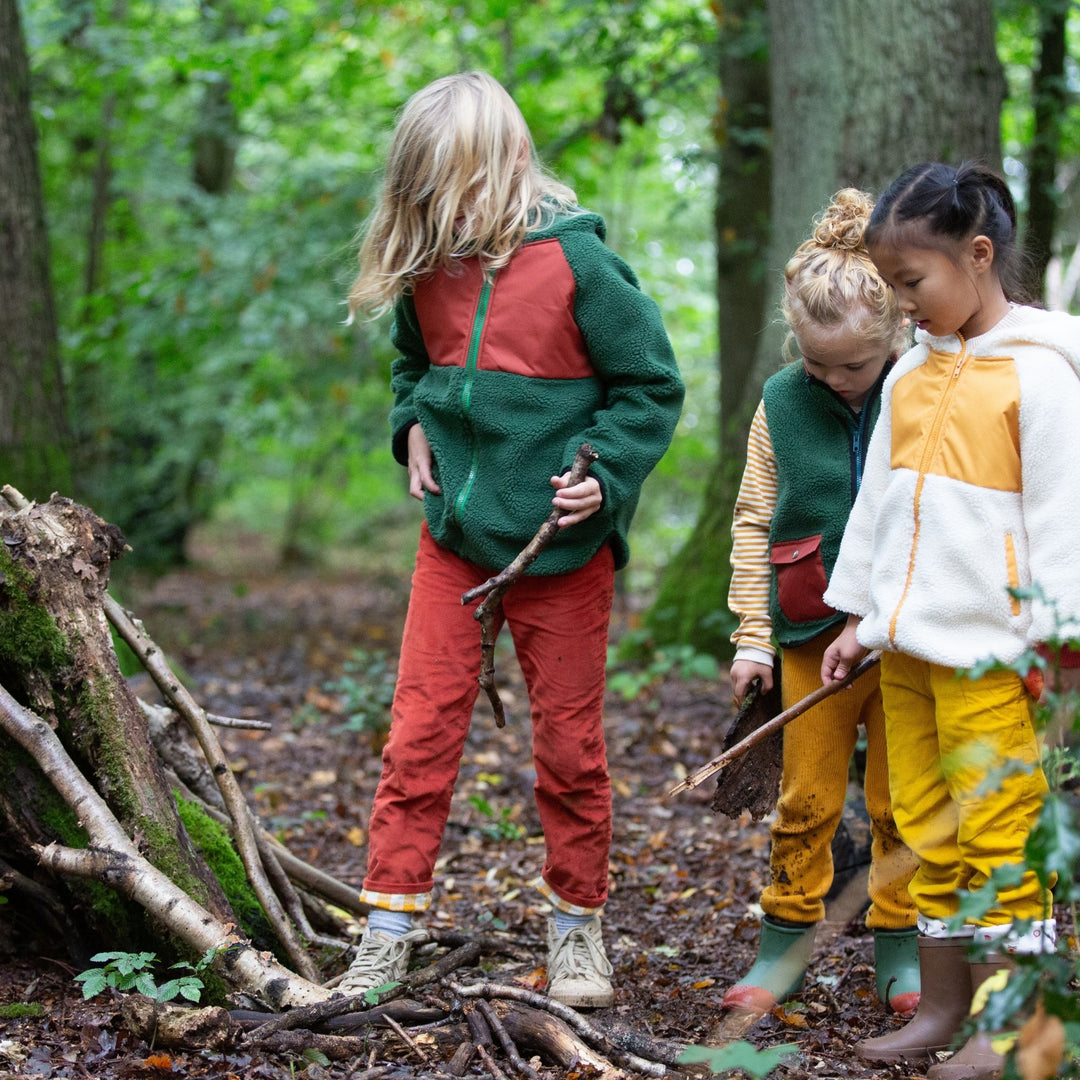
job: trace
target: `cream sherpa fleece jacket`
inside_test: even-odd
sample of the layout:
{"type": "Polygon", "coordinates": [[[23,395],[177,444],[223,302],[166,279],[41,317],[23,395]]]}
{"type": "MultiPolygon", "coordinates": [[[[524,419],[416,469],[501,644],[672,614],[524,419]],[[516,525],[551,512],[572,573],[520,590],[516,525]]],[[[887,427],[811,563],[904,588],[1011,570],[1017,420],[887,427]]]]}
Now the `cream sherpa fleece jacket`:
{"type": "Polygon", "coordinates": [[[872,438],[864,477],[824,599],[833,607],[862,617],[857,639],[866,647],[898,651],[944,665],[965,668],[991,658],[1007,663],[1051,635],[1080,636],[1080,318],[1016,305],[990,332],[968,341],[917,334],[917,344],[898,361],[884,387],[880,419],[872,438]],[[1048,600],[1014,598],[1008,590],[1035,585],[1048,600]]]}

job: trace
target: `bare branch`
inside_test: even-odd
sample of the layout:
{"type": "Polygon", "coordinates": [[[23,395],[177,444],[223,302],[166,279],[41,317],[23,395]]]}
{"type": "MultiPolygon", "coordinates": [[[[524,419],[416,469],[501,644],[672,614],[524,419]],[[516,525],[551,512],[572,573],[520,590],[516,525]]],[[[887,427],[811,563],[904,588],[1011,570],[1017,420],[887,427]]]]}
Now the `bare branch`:
{"type": "MultiPolygon", "coordinates": [[[[478,683],[486,692],[492,706],[497,728],[505,727],[505,711],[494,680],[495,616],[504,594],[538,556],[558,531],[558,521],[565,511],[555,508],[530,542],[507,567],[480,585],[465,592],[460,599],[464,606],[480,598],[484,598],[473,614],[481,626],[481,667],[478,683]]],[[[583,481],[590,466],[599,456],[589,443],[583,443],[577,451],[568,479],[568,487],[583,481]]]]}

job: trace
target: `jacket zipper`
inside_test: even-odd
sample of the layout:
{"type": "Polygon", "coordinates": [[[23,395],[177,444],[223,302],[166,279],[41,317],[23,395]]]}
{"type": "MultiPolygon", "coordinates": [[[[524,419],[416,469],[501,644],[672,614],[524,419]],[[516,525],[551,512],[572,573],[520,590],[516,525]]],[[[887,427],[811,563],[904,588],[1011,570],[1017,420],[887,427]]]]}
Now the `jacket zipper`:
{"type": "Polygon", "coordinates": [[[454,501],[453,516],[457,524],[461,524],[463,511],[477,475],[479,462],[479,443],[473,436],[470,413],[471,399],[483,331],[494,283],[494,272],[485,275],[479,297],[471,331],[460,400],[464,423],[469,432],[472,443],[472,452],[469,470],[465,480],[454,501]]]}
{"type": "Polygon", "coordinates": [[[941,395],[919,465],[919,472],[913,498],[914,529],[910,551],[907,573],[903,589],[889,622],[889,640],[892,647],[896,645],[896,626],[900,612],[905,603],[912,582],[914,563],[921,531],[921,495],[928,467],[940,441],[944,415],[965,363],[968,358],[966,341],[960,336],[961,347],[952,374],[941,395]]]}

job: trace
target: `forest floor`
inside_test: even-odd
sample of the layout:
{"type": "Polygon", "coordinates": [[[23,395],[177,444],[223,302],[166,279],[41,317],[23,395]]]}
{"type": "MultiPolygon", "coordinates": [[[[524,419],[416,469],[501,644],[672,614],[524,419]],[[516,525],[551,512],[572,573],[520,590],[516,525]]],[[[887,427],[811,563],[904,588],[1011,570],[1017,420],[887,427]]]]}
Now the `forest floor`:
{"type": "MultiPolygon", "coordinates": [[[[390,684],[405,605],[405,583],[392,578],[240,577],[185,570],[122,595],[208,712],[271,721],[272,731],[223,730],[220,737],[241,784],[264,822],[300,857],[357,888],[365,867],[367,815],[380,770],[378,738],[355,727],[378,710],[390,684]]],[[[752,963],[758,934],[758,895],[768,875],[767,823],[732,819],[709,811],[714,782],[669,798],[670,787],[716,755],[732,716],[726,681],[687,681],[661,674],[630,701],[608,690],[606,724],[614,797],[614,839],[603,931],[614,970],[615,1004],[587,1016],[594,1027],[637,1031],[661,1041],[703,1045],[715,1039],[722,994],[752,963]]],[[[512,649],[500,641],[495,673],[509,715],[505,729],[496,729],[484,694],[477,703],[439,864],[436,900],[425,921],[433,928],[498,935],[516,956],[483,956],[483,969],[458,971],[457,979],[482,978],[542,989],[546,905],[528,883],[539,872],[544,847],[533,802],[527,703],[512,649]]],[[[0,1020],[0,1077],[97,1077],[106,1080],[171,1076],[230,1078],[423,1077],[443,1073],[449,1052],[433,1040],[412,1050],[390,1027],[369,1029],[363,1058],[338,1063],[279,1054],[253,1056],[241,1051],[162,1052],[125,1030],[117,1000],[104,994],[84,1003],[72,963],[62,956],[39,956],[0,964],[0,1006],[19,1002],[43,1006],[42,1016],[0,1020]]],[[[906,1076],[911,1072],[868,1070],[854,1057],[853,1044],[894,1024],[874,994],[871,937],[862,924],[866,870],[857,870],[829,906],[807,983],[798,1000],[757,1021],[743,1036],[757,1047],[797,1046],[771,1076],[790,1078],[906,1076]]],[[[590,1077],[589,1068],[565,1069],[535,1061],[543,1077],[590,1077]]],[[[624,610],[613,621],[613,636],[634,621],[624,610]]],[[[466,1075],[491,1075],[475,1062],[466,1075]]]]}

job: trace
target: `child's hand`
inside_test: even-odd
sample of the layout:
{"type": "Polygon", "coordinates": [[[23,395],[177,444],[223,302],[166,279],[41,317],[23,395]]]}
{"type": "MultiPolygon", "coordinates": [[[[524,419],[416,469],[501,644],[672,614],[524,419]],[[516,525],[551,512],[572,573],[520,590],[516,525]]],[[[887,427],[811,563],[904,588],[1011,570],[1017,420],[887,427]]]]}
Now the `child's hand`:
{"type": "Polygon", "coordinates": [[[566,511],[566,515],[559,518],[557,523],[560,528],[585,520],[599,509],[602,504],[603,498],[599,483],[595,477],[588,476],[580,483],[571,487],[568,485],[569,472],[559,476],[551,477],[550,483],[558,492],[552,500],[553,506],[566,511]]]}
{"type": "Polygon", "coordinates": [[[822,683],[826,684],[843,679],[849,672],[868,651],[857,641],[856,632],[861,618],[851,614],[844,628],[836,639],[826,649],[823,658],[821,670],[822,683]]]}
{"type": "Polygon", "coordinates": [[[429,442],[420,424],[416,422],[409,431],[407,439],[408,451],[409,494],[417,499],[422,500],[426,491],[436,494],[441,494],[441,488],[434,480],[432,470],[433,458],[429,442]]]}
{"type": "Polygon", "coordinates": [[[767,693],[773,688],[773,666],[749,660],[736,660],[731,664],[730,673],[730,679],[735,707],[741,706],[755,678],[761,679],[761,693],[767,693]]]}

